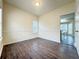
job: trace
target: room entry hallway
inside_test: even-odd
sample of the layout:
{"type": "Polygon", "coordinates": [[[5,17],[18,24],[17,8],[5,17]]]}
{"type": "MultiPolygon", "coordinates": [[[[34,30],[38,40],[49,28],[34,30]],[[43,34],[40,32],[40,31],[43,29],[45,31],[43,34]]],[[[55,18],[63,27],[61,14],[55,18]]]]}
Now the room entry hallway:
{"type": "Polygon", "coordinates": [[[76,48],[71,46],[61,44],[51,41],[40,38],[35,38],[33,39],[24,41],[12,44],[4,46],[2,54],[1,59],[79,59],[77,53],[76,48]]]}

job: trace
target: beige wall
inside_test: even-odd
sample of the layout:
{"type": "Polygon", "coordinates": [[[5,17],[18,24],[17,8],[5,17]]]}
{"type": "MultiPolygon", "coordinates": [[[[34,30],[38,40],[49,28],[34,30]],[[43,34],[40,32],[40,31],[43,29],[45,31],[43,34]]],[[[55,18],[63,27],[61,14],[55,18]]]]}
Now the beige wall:
{"type": "Polygon", "coordinates": [[[59,8],[52,11],[44,15],[40,16],[39,23],[39,37],[45,38],[53,41],[60,42],[60,16],[63,15],[74,12],[75,10],[74,6],[75,8],[75,3],[71,2],[71,3],[59,8]]]}
{"type": "Polygon", "coordinates": [[[36,16],[33,15],[20,9],[5,2],[3,4],[4,9],[3,7],[3,19],[4,17],[3,22],[3,44],[5,45],[6,44],[15,43],[16,42],[25,40],[36,37],[36,34],[32,34],[32,20],[36,19],[36,16]]]}

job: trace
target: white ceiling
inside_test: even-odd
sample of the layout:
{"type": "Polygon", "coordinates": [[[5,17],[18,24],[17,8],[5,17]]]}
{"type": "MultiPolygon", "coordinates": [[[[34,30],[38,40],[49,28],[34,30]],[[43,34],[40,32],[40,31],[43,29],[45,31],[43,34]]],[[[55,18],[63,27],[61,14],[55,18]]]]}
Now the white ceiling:
{"type": "Polygon", "coordinates": [[[69,3],[73,1],[76,1],[74,0],[39,0],[40,2],[40,6],[38,7],[35,6],[35,1],[37,0],[6,0],[7,2],[15,6],[20,8],[33,14],[39,16],[48,12],[62,6],[69,3]]]}

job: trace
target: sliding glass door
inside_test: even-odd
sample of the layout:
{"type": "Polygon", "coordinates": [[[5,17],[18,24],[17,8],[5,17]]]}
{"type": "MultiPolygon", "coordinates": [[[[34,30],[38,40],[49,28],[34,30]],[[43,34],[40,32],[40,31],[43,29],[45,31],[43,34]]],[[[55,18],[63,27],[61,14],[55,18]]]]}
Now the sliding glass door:
{"type": "Polygon", "coordinates": [[[61,27],[60,25],[61,30],[60,31],[61,37],[60,41],[61,39],[61,43],[70,45],[74,45],[75,40],[74,37],[75,33],[74,35],[74,27],[75,29],[74,25],[75,21],[74,23],[74,14],[67,14],[69,15],[65,15],[61,17],[61,27]]]}

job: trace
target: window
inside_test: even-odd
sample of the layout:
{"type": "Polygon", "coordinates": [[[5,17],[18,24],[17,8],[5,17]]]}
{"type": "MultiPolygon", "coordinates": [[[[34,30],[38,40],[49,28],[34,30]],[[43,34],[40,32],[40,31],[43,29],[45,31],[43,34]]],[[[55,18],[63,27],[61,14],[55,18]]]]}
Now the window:
{"type": "Polygon", "coordinates": [[[33,27],[32,31],[33,29],[33,33],[38,33],[38,21],[37,20],[33,20],[32,27],[33,27]]]}

